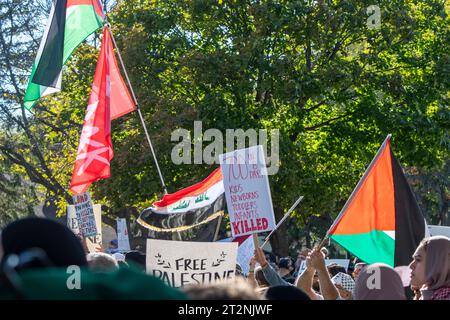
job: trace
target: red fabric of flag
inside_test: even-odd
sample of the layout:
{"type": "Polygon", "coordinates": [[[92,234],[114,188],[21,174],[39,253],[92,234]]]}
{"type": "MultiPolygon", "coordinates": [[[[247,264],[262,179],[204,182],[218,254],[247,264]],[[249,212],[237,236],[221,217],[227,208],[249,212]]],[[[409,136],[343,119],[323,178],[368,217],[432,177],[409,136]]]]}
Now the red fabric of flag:
{"type": "Polygon", "coordinates": [[[110,111],[111,91],[110,70],[111,58],[113,51],[109,30],[105,28],[103,34],[102,44],[87,109],[72,177],[70,189],[72,193],[76,194],[84,192],[87,190],[92,182],[110,177],[110,161],[113,157],[113,153],[111,137],[111,115],[110,111]]]}

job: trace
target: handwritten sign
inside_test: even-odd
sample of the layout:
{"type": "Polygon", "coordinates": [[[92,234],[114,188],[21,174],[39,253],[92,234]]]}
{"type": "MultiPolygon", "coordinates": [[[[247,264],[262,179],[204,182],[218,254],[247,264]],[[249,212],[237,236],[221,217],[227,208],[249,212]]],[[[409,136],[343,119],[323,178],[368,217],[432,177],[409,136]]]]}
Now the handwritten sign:
{"type": "MultiPolygon", "coordinates": [[[[350,260],[348,259],[325,259],[325,265],[328,266],[332,264],[336,264],[345,268],[346,271],[348,271],[348,268],[350,260]]],[[[299,269],[298,274],[302,274],[306,269],[306,262],[307,261],[303,260],[300,265],[299,269]]]]}
{"type": "Polygon", "coordinates": [[[255,146],[220,155],[220,161],[223,178],[226,199],[230,218],[231,230],[234,237],[273,230],[275,226],[275,221],[264,155],[262,145],[255,146]]]}
{"type": "Polygon", "coordinates": [[[83,237],[87,237],[94,236],[97,234],[96,222],[95,221],[93,206],[91,201],[90,194],[87,192],[73,196],[74,204],[75,211],[78,222],[78,226],[80,233],[83,237]]]}
{"type": "Polygon", "coordinates": [[[117,225],[118,245],[118,249],[121,253],[122,252],[130,251],[130,246],[128,233],[127,228],[126,219],[124,218],[118,218],[117,221],[117,225]]]}
{"type": "Polygon", "coordinates": [[[146,259],[147,273],[161,279],[168,285],[172,287],[181,287],[190,284],[201,284],[229,278],[234,278],[235,272],[237,249],[238,244],[233,242],[226,243],[212,242],[197,242],[175,241],[147,239],[147,254],[146,259]]]}
{"type": "MultiPolygon", "coordinates": [[[[241,266],[243,274],[246,275],[249,273],[250,268],[249,264],[252,257],[253,257],[255,248],[253,238],[250,236],[245,240],[238,246],[237,261],[237,263],[241,266]]],[[[220,240],[217,242],[229,242],[233,241],[233,238],[228,238],[220,240]]]]}
{"type": "Polygon", "coordinates": [[[325,263],[327,267],[328,266],[332,264],[336,264],[345,268],[346,271],[348,271],[348,269],[350,261],[349,259],[325,259],[325,263]]]}
{"type": "MultiPolygon", "coordinates": [[[[102,251],[102,236],[101,213],[101,204],[94,204],[93,207],[97,232],[97,234],[86,238],[86,242],[89,252],[98,252],[102,251]]],[[[74,205],[67,205],[67,225],[76,235],[81,235],[80,230],[78,226],[78,220],[75,211],[74,205]]]]}

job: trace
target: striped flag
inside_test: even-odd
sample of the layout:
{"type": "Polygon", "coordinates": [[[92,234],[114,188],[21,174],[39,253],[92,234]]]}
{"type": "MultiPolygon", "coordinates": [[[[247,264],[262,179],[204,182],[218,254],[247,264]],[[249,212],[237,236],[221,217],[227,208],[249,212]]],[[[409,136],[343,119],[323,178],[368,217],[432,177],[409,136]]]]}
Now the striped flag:
{"type": "Polygon", "coordinates": [[[140,215],[137,221],[143,226],[154,231],[182,231],[209,222],[223,214],[226,204],[221,170],[218,168],[209,176],[203,181],[172,194],[166,194],[161,200],[154,203],[151,207],[144,210],[140,215]]]}
{"type": "Polygon", "coordinates": [[[340,214],[330,229],[328,233],[333,240],[366,263],[385,263],[393,267],[408,265],[415,250],[427,233],[427,226],[400,165],[392,153],[390,142],[390,136],[388,136],[345,205],[340,214]]]}
{"type": "Polygon", "coordinates": [[[35,105],[40,98],[50,94],[61,91],[62,68],[70,57],[73,51],[90,35],[103,25],[104,15],[98,0],[54,0],[52,4],[51,10],[47,25],[32,69],[24,99],[24,105],[29,111],[35,105]]]}

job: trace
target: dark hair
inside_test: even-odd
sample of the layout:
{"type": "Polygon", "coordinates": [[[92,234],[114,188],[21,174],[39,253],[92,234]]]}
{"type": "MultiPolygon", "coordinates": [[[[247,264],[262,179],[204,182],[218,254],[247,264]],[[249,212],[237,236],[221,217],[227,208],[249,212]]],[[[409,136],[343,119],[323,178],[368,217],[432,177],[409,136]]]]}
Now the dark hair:
{"type": "Polygon", "coordinates": [[[269,300],[310,300],[309,296],[302,290],[294,286],[284,286],[278,285],[280,286],[275,286],[269,287],[265,294],[266,299],[269,300]]]}
{"type": "Polygon", "coordinates": [[[279,268],[283,268],[287,269],[289,266],[290,264],[292,267],[292,262],[290,257],[284,257],[280,259],[278,266],[279,268]]]}
{"type": "Polygon", "coordinates": [[[126,262],[131,266],[137,267],[138,269],[146,271],[146,255],[137,250],[133,250],[126,253],[125,254],[125,262],[126,262]]]}
{"type": "Polygon", "coordinates": [[[327,268],[330,275],[332,277],[336,275],[340,272],[345,273],[347,273],[346,269],[344,267],[334,263],[329,265],[328,264],[327,268]]]}
{"type": "MultiPolygon", "coordinates": [[[[46,257],[51,264],[56,267],[67,267],[71,265],[86,266],[87,262],[84,250],[79,240],[69,228],[55,221],[48,219],[31,217],[17,220],[6,226],[1,234],[2,245],[4,253],[1,264],[3,265],[8,256],[12,254],[19,255],[34,249],[40,250],[46,257]]],[[[42,267],[40,264],[34,267],[42,267]]]]}
{"type": "Polygon", "coordinates": [[[270,285],[266,279],[263,272],[262,268],[259,267],[255,269],[254,274],[255,280],[257,281],[258,285],[269,286],[271,286],[270,285]]]}
{"type": "Polygon", "coordinates": [[[277,257],[271,252],[263,250],[264,254],[266,257],[266,258],[269,262],[273,262],[276,263],[277,261],[277,257]]]}

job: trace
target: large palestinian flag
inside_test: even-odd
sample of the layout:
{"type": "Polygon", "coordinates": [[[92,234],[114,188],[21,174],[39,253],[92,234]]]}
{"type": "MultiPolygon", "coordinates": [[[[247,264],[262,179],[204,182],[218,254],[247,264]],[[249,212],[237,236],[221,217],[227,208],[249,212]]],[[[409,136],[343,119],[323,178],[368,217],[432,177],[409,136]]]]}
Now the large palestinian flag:
{"type": "Polygon", "coordinates": [[[328,233],[333,240],[366,263],[383,262],[393,267],[408,265],[417,246],[426,234],[426,224],[402,170],[391,149],[389,135],[361,179],[328,233]]]}
{"type": "Polygon", "coordinates": [[[74,50],[90,35],[103,25],[104,16],[98,0],[53,0],[52,7],[48,21],[33,67],[24,99],[24,104],[26,108],[30,110],[41,97],[57,92],[61,91],[62,68],[69,58],[74,50]]]}
{"type": "Polygon", "coordinates": [[[149,208],[143,211],[137,221],[143,226],[154,231],[166,232],[181,231],[209,222],[218,217],[224,214],[224,210],[226,204],[221,170],[218,168],[209,176],[201,182],[173,193],[164,195],[161,200],[156,202],[149,208]]]}

